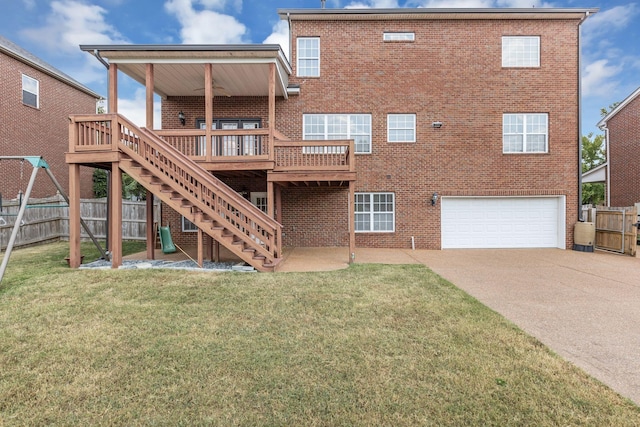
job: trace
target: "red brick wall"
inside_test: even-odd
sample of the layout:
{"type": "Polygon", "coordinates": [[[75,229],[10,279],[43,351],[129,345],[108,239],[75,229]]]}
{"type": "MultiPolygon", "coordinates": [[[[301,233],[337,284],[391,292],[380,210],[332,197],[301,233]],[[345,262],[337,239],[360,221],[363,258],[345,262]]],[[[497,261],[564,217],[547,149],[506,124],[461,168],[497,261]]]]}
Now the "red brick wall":
{"type": "MultiPolygon", "coordinates": [[[[357,233],[356,246],[410,248],[412,235],[417,248],[440,248],[440,204],[432,208],[430,196],[436,191],[442,196],[510,196],[555,195],[566,196],[566,245],[570,248],[573,242],[572,230],[578,214],[578,21],[475,20],[411,21],[294,21],[292,25],[292,64],[294,72],[289,82],[301,86],[300,95],[276,100],[276,129],[293,139],[302,139],[302,116],[306,113],[366,113],[372,115],[372,153],[356,155],[357,178],[356,192],[394,192],[395,198],[396,230],[392,233],[357,233]],[[549,152],[542,154],[502,154],[502,113],[532,113],[549,113],[549,152]],[[503,35],[541,35],[541,67],[532,69],[503,69],[501,65],[501,39],[503,35]],[[295,46],[297,36],[316,36],[321,38],[321,76],[317,78],[295,78],[295,46]],[[417,117],[417,141],[413,143],[387,143],[387,113],[415,113],[417,117]],[[416,36],[414,42],[382,42],[384,31],[413,31],[416,36]],[[431,128],[432,121],[443,121],[442,129],[431,128]]],[[[347,189],[292,188],[283,188],[281,211],[285,246],[344,246],[348,244],[347,189]]],[[[266,128],[267,98],[235,98],[215,97],[214,117],[261,117],[266,128]]],[[[169,98],[163,102],[163,127],[178,127],[177,113],[182,110],[187,117],[187,127],[194,127],[196,118],[204,118],[203,97],[169,98]]]]}
{"type": "MultiPolygon", "coordinates": [[[[68,168],[65,162],[65,154],[68,150],[69,121],[68,117],[72,114],[93,114],[96,110],[96,101],[93,97],[78,90],[7,55],[0,53],[0,155],[5,156],[43,156],[49,165],[52,172],[63,188],[68,192],[68,168]],[[38,109],[22,104],[22,73],[38,80],[40,85],[40,104],[38,109]]],[[[20,161],[0,161],[0,192],[5,199],[15,198],[19,190],[25,192],[32,170],[31,164],[25,162],[20,180],[20,161]]],[[[43,197],[55,194],[57,190],[44,171],[39,171],[31,197],[43,197]]],[[[82,178],[81,197],[93,197],[91,176],[94,169],[82,168],[82,178]]]]}
{"type": "Polygon", "coordinates": [[[609,130],[609,149],[611,206],[631,206],[636,203],[640,202],[640,188],[639,184],[640,168],[640,97],[636,97],[606,123],[609,130]]]}
{"type": "MultiPolygon", "coordinates": [[[[396,233],[358,233],[356,245],[371,247],[410,247],[412,235],[418,248],[440,248],[440,206],[432,207],[429,201],[434,190],[441,195],[565,195],[567,199],[567,247],[572,246],[572,228],[577,218],[578,156],[578,84],[577,21],[332,21],[322,22],[292,21],[292,64],[295,72],[290,81],[301,85],[301,96],[278,101],[277,128],[292,138],[302,138],[302,114],[307,113],[368,113],[372,115],[372,154],[356,155],[358,177],[356,192],[394,192],[396,197],[396,233]],[[549,152],[545,154],[502,154],[502,114],[511,112],[540,112],[549,114],[549,152]],[[501,39],[502,35],[541,35],[541,67],[533,69],[503,69],[501,65],[501,39]],[[297,36],[318,36],[321,40],[321,76],[317,78],[295,78],[297,36]],[[415,113],[417,117],[417,143],[386,143],[387,113],[415,113]],[[415,43],[383,43],[383,31],[415,31],[415,43]],[[432,121],[443,121],[442,129],[432,129],[432,121]]],[[[295,215],[287,228],[303,229],[314,227],[315,217],[295,215]]],[[[341,220],[324,223],[328,234],[337,235],[342,228],[341,220]]],[[[326,210],[342,209],[341,197],[335,197],[335,202],[327,201],[326,210]]],[[[303,206],[289,206],[291,210],[303,212],[303,206]]]]}

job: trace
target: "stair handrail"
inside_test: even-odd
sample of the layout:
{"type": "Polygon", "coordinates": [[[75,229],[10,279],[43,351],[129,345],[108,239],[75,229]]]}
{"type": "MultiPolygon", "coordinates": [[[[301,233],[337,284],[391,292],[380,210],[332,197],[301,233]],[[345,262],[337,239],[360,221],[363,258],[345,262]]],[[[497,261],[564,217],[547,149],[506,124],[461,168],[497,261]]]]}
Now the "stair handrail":
{"type": "MultiPolygon", "coordinates": [[[[168,158],[182,170],[188,173],[201,184],[208,186],[217,197],[222,196],[223,201],[231,204],[258,226],[273,236],[275,247],[270,250],[265,250],[260,247],[255,249],[262,253],[266,252],[272,258],[277,258],[280,252],[281,243],[278,238],[281,234],[282,225],[272,218],[267,216],[258,208],[236,193],[233,189],[222,182],[216,182],[211,175],[182,153],[164,141],[152,131],[138,127],[120,114],[116,114],[118,129],[119,133],[122,125],[130,131],[140,134],[136,139],[135,134],[133,140],[149,144],[155,150],[168,158]]],[[[130,134],[125,138],[118,137],[118,145],[142,160],[144,164],[148,165],[144,156],[130,146],[132,139],[130,134]]],[[[247,240],[248,236],[232,224],[227,218],[216,216],[216,221],[223,221],[230,224],[229,230],[242,239],[247,240]]],[[[201,210],[205,211],[209,208],[197,197],[187,192],[186,196],[193,199],[201,210]]],[[[256,234],[260,231],[256,230],[256,234]]]]}

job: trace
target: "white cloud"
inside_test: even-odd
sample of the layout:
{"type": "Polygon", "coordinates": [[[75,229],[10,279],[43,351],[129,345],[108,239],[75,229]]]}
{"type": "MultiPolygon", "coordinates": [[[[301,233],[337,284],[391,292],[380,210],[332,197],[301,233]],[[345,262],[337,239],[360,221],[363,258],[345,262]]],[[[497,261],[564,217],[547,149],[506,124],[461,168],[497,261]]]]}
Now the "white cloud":
{"type": "Polygon", "coordinates": [[[51,2],[51,12],[46,19],[46,25],[38,28],[23,29],[22,34],[33,41],[44,45],[54,51],[63,51],[69,53],[80,53],[78,46],[82,44],[109,44],[126,42],[124,38],[113,26],[106,23],[104,17],[106,10],[99,6],[93,5],[88,5],[76,0],[61,0],[51,2]]]}
{"type": "Polygon", "coordinates": [[[584,69],[582,80],[582,92],[584,96],[606,96],[614,92],[619,84],[619,82],[611,79],[622,71],[622,67],[610,64],[608,60],[604,59],[600,59],[587,65],[584,69]]]}
{"type": "MultiPolygon", "coordinates": [[[[133,98],[118,98],[118,113],[122,115],[141,128],[146,126],[146,88],[138,88],[133,94],[133,98]]],[[[161,103],[157,99],[154,103],[154,129],[161,129],[161,103]]]]}
{"type": "Polygon", "coordinates": [[[496,0],[496,6],[501,7],[514,8],[549,7],[554,7],[554,4],[549,2],[545,2],[538,0],[496,0]]]}
{"type": "MultiPolygon", "coordinates": [[[[170,0],[165,3],[165,9],[170,13],[176,16],[182,27],[180,32],[183,44],[210,44],[241,43],[246,32],[246,26],[232,16],[223,14],[210,9],[196,10],[192,0],[170,0]]],[[[198,4],[211,8],[222,8],[227,3],[223,0],[201,0],[198,4]]]]}
{"type": "Polygon", "coordinates": [[[347,9],[360,8],[395,8],[399,7],[397,0],[369,0],[365,2],[353,2],[344,7],[347,9]]]}
{"type": "Polygon", "coordinates": [[[34,9],[36,5],[35,0],[22,0],[23,5],[26,10],[32,10],[34,9]]]}
{"type": "Polygon", "coordinates": [[[431,8],[472,8],[493,7],[493,0],[423,0],[414,2],[418,7],[431,8]]]}
{"type": "Polygon", "coordinates": [[[629,4],[621,6],[617,6],[607,10],[598,12],[585,21],[583,27],[591,33],[602,34],[627,27],[639,12],[639,9],[634,2],[629,4]]]}
{"type": "Polygon", "coordinates": [[[284,53],[286,57],[290,59],[289,51],[290,47],[290,42],[289,29],[287,21],[280,20],[273,26],[272,33],[262,42],[265,44],[280,44],[284,53]]]}

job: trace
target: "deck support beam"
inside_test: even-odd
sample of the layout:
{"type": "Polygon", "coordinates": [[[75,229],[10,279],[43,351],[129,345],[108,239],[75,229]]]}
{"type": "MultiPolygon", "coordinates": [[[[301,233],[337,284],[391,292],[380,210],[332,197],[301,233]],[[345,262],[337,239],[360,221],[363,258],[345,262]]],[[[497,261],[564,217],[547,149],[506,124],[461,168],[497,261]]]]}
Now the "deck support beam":
{"type": "Polygon", "coordinates": [[[355,262],[355,206],[354,208],[355,200],[355,181],[349,181],[349,190],[348,194],[349,196],[348,204],[349,244],[349,264],[355,262]]]}
{"type": "Polygon", "coordinates": [[[121,266],[122,262],[122,177],[122,173],[119,167],[119,162],[113,162],[111,165],[111,176],[110,197],[111,217],[109,223],[110,227],[109,234],[110,238],[111,260],[112,268],[117,268],[121,266]]]}
{"type": "Polygon", "coordinates": [[[205,131],[205,149],[207,161],[211,162],[213,159],[213,152],[215,144],[213,145],[211,129],[213,121],[213,103],[214,99],[213,88],[213,71],[212,64],[210,63],[205,64],[205,131]]]}
{"type": "MultiPolygon", "coordinates": [[[[148,190],[146,192],[146,253],[147,258],[152,260],[155,259],[155,237],[153,203],[154,197],[153,193],[148,190]]],[[[147,129],[153,129],[154,123],[154,106],[153,102],[154,94],[154,65],[149,63],[146,66],[146,125],[147,129]]]]}

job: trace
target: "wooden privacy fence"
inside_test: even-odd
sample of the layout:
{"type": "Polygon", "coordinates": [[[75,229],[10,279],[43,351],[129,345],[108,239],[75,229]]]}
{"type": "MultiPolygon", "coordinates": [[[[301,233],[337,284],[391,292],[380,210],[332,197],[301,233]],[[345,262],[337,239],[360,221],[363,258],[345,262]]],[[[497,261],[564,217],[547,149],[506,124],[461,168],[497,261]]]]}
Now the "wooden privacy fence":
{"type": "MultiPolygon", "coordinates": [[[[59,195],[40,199],[30,199],[14,247],[25,246],[60,240],[67,240],[69,236],[69,215],[67,205],[62,196],[59,195]]],[[[146,240],[146,202],[128,201],[123,201],[123,217],[122,232],[123,240],[146,240]]],[[[99,239],[106,239],[107,202],[105,198],[98,199],[81,199],[81,216],[84,220],[95,237],[99,239]]],[[[3,200],[0,215],[0,250],[4,251],[6,249],[19,208],[19,200],[3,200]]],[[[160,203],[154,203],[154,222],[158,222],[160,217],[160,203]]],[[[81,238],[89,238],[83,228],[81,238]]]]}
{"type": "Polygon", "coordinates": [[[595,248],[605,250],[612,251],[635,256],[637,247],[638,229],[636,225],[638,222],[638,210],[637,206],[625,207],[610,207],[598,206],[595,208],[583,208],[584,218],[587,221],[595,223],[596,236],[595,241],[595,248]]]}

